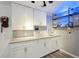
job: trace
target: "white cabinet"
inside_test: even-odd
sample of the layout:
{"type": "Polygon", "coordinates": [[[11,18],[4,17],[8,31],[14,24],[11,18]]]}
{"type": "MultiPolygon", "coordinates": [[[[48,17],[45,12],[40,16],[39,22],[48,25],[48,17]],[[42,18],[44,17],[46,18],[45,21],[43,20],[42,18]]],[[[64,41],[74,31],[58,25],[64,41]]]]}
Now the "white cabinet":
{"type": "Polygon", "coordinates": [[[12,29],[15,30],[23,30],[23,26],[25,25],[23,25],[25,21],[24,15],[25,17],[24,12],[25,14],[25,8],[22,6],[16,4],[12,4],[12,29]]]}
{"type": "Polygon", "coordinates": [[[45,40],[44,38],[43,45],[44,43],[44,47],[43,50],[44,48],[43,52],[43,56],[52,52],[56,50],[57,50],[57,41],[53,38],[46,38],[45,40]]]}
{"type": "Polygon", "coordinates": [[[12,4],[12,29],[15,30],[34,30],[34,25],[45,26],[46,26],[47,19],[46,21],[47,17],[46,19],[47,16],[47,13],[42,11],[36,10],[34,9],[33,11],[33,8],[26,7],[16,4],[12,4]]]}
{"type": "Polygon", "coordinates": [[[61,35],[60,37],[54,38],[57,39],[57,49],[61,49],[63,45],[63,40],[62,39],[65,39],[65,38],[68,39],[69,37],[65,37],[64,36],[62,37],[61,35]],[[63,37],[64,37],[64,38],[63,37]]]}
{"type": "Polygon", "coordinates": [[[45,46],[47,45],[44,45],[45,39],[41,39],[40,41],[40,39],[37,41],[38,43],[37,49],[38,47],[37,51],[38,49],[38,57],[42,57],[42,56],[46,55],[46,50],[45,46]]]}
{"type": "Polygon", "coordinates": [[[31,8],[26,7],[16,4],[12,4],[12,29],[15,30],[33,30],[33,9],[31,8]]]}
{"type": "Polygon", "coordinates": [[[38,58],[39,56],[39,50],[41,50],[37,47],[39,47],[37,41],[33,41],[32,44],[33,45],[31,45],[27,48],[27,52],[26,57],[29,58],[38,58]]]}
{"type": "Polygon", "coordinates": [[[16,47],[11,49],[11,52],[10,57],[17,58],[19,58],[17,57],[21,58],[25,57],[25,52],[24,47],[20,46],[21,47],[16,47]]]}
{"type": "Polygon", "coordinates": [[[26,8],[25,6],[25,19],[24,26],[26,30],[33,30],[34,29],[33,22],[33,9],[31,8],[26,8]]]}
{"type": "Polygon", "coordinates": [[[39,51],[38,52],[39,57],[45,56],[46,55],[58,49],[57,46],[57,40],[54,38],[43,38],[45,39],[38,40],[38,46],[37,46],[39,51]]]}
{"type": "Polygon", "coordinates": [[[39,10],[35,10],[34,8],[34,25],[45,26],[46,26],[46,20],[47,22],[46,17],[47,16],[46,12],[41,11],[39,10]]]}
{"type": "Polygon", "coordinates": [[[8,57],[13,58],[22,58],[26,57],[27,49],[27,47],[31,44],[21,43],[13,43],[15,44],[10,44],[10,56],[8,57]]]}
{"type": "Polygon", "coordinates": [[[23,57],[30,58],[37,58],[42,57],[56,50],[57,50],[57,43],[56,39],[52,38],[44,38],[40,39],[37,40],[33,41],[32,41],[21,43],[17,43],[11,44],[11,46],[10,57],[12,57],[17,58],[15,57],[20,58],[18,57],[23,58],[23,57]]]}
{"type": "Polygon", "coordinates": [[[53,38],[50,39],[51,45],[51,51],[50,52],[54,51],[58,49],[58,46],[57,37],[53,38]]]}
{"type": "Polygon", "coordinates": [[[18,43],[11,44],[10,55],[10,57],[17,58],[25,58],[38,57],[39,56],[37,46],[38,46],[36,41],[32,41],[30,42],[18,43]]]}

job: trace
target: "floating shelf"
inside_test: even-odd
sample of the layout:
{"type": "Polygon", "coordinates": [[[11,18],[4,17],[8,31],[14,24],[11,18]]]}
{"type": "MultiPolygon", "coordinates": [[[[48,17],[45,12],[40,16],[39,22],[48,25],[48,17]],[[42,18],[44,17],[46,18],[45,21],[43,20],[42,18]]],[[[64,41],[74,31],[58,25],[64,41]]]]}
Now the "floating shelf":
{"type": "Polygon", "coordinates": [[[74,12],[74,13],[62,16],[58,17],[52,20],[55,20],[65,17],[71,16],[79,14],[78,12],[74,12]]]}
{"type": "Polygon", "coordinates": [[[78,14],[79,14],[79,6],[78,6],[74,8],[69,8],[69,12],[68,14],[68,10],[62,13],[57,14],[56,13],[57,17],[52,19],[55,20],[63,17],[72,16],[78,14]],[[64,16],[64,14],[65,14],[65,15],[64,16]]]}
{"type": "MultiPolygon", "coordinates": [[[[63,19],[61,18],[68,17],[68,23],[71,21],[69,20],[71,16],[72,17],[75,15],[79,15],[79,7],[75,7],[77,8],[68,8],[70,9],[62,13],[57,14],[55,17],[55,18],[51,19],[55,21],[56,20],[63,19]],[[56,16],[57,16],[58,17],[56,17],[56,16]]],[[[78,27],[79,27],[79,25],[73,25],[75,27],[73,28],[78,27]]],[[[62,27],[65,28],[69,28],[67,27],[62,27]]],[[[58,26],[57,28],[59,28],[58,26]]],[[[62,28],[61,26],[60,28],[62,28]]],[[[53,26],[53,28],[54,28],[54,27],[53,26]]],[[[55,28],[56,28],[56,27],[55,26],[55,28]]]]}

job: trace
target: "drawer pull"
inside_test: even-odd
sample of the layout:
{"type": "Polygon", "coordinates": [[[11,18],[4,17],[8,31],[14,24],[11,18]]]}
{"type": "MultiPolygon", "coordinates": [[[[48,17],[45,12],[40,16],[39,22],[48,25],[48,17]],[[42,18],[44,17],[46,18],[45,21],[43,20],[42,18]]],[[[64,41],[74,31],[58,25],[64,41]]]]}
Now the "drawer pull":
{"type": "Polygon", "coordinates": [[[45,48],[46,47],[46,43],[44,43],[45,48]]]}
{"type": "Polygon", "coordinates": [[[24,51],[27,52],[27,48],[24,48],[24,51]]]}

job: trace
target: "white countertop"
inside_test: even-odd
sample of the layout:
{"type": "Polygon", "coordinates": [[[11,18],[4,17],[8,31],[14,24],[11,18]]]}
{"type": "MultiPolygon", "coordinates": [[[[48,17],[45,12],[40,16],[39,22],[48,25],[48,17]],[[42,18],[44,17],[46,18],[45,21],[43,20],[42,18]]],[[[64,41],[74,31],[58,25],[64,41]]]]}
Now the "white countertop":
{"type": "Polygon", "coordinates": [[[14,38],[9,42],[12,43],[16,43],[20,42],[31,41],[40,39],[47,38],[52,38],[60,36],[58,35],[54,36],[49,36],[37,37],[24,37],[14,38]]]}

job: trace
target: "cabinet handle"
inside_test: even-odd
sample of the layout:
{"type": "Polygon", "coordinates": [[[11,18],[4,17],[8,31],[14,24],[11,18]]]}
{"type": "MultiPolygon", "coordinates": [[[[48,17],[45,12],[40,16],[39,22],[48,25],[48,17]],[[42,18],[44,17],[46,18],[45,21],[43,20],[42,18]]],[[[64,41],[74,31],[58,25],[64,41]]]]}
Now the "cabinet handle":
{"type": "Polygon", "coordinates": [[[58,45],[58,43],[56,39],[56,48],[58,45]]]}
{"type": "Polygon", "coordinates": [[[27,48],[24,48],[25,58],[27,55],[27,48]]]}
{"type": "Polygon", "coordinates": [[[27,48],[24,48],[24,51],[27,52],[27,48]]]}
{"type": "Polygon", "coordinates": [[[46,43],[44,41],[44,45],[46,48],[46,43]]]}

